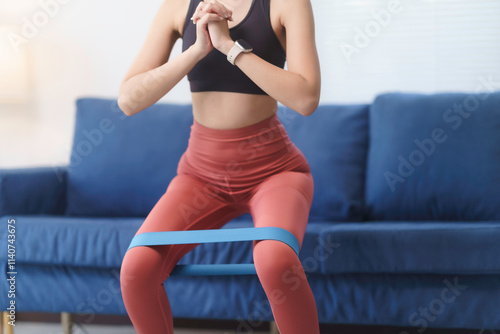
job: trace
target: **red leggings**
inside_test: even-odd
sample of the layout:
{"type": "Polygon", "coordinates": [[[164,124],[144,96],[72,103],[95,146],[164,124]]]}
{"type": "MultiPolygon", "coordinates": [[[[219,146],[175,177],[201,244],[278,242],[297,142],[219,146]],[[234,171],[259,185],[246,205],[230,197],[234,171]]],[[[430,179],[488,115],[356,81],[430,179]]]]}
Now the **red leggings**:
{"type": "MultiPolygon", "coordinates": [[[[249,212],[256,227],[274,226],[286,229],[295,235],[301,247],[307,223],[314,190],[313,180],[308,163],[302,153],[291,141],[277,114],[252,125],[234,129],[215,129],[206,127],[193,120],[188,146],[179,162],[176,175],[136,233],[159,231],[195,230],[220,228],[232,219],[249,212]]],[[[178,261],[199,244],[178,245],[139,246],[132,248],[126,253],[121,266],[120,278],[122,295],[127,312],[138,334],[174,334],[171,308],[163,284],[178,261]]],[[[259,280],[269,300],[274,318],[281,334],[319,334],[319,325],[315,300],[300,261],[291,247],[279,241],[271,240],[253,241],[253,259],[259,280]],[[283,274],[292,272],[299,280],[282,281],[283,274]]]]}

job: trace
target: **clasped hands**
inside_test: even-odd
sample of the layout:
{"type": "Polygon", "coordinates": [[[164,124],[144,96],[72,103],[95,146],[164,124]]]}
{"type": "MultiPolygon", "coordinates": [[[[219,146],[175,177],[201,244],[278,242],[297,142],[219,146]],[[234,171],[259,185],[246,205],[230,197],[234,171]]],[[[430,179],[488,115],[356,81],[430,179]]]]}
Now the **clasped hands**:
{"type": "Polygon", "coordinates": [[[196,43],[201,49],[205,56],[207,54],[214,48],[226,55],[233,46],[235,42],[231,38],[229,34],[228,20],[233,22],[232,15],[232,11],[228,9],[221,3],[216,0],[204,0],[199,3],[191,19],[197,26],[197,38],[196,43]]]}

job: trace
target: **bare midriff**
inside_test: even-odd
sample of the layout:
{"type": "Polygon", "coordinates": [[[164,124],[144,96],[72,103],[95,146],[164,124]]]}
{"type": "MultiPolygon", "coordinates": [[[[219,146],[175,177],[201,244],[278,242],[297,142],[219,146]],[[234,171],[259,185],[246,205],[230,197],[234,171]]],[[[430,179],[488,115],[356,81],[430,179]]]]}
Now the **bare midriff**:
{"type": "Polygon", "coordinates": [[[238,128],[253,124],[272,116],[277,110],[277,102],[272,97],[265,95],[210,91],[211,92],[196,92],[192,93],[193,109],[193,117],[200,124],[210,128],[219,129],[225,129],[238,128]]]}

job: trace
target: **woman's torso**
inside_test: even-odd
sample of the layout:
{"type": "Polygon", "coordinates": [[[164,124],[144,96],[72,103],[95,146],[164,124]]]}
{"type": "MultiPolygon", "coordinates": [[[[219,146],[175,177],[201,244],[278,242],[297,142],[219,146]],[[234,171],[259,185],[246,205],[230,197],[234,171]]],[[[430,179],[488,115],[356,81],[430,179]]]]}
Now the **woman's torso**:
{"type": "MultiPolygon", "coordinates": [[[[242,127],[256,123],[269,117],[277,111],[277,102],[271,97],[267,95],[238,93],[219,91],[206,91],[202,92],[192,92],[193,116],[197,122],[207,127],[218,129],[229,129],[242,127]]],[[[235,27],[246,17],[251,7],[252,1],[262,1],[260,0],[217,0],[233,12],[233,21],[228,21],[229,28],[235,27]]],[[[270,1],[270,18],[272,29],[284,50],[285,48],[285,32],[283,27],[280,22],[280,15],[278,6],[273,5],[274,1],[270,1]]],[[[182,38],[183,29],[191,0],[183,0],[182,12],[178,17],[183,18],[177,24],[179,34],[182,38]]]]}

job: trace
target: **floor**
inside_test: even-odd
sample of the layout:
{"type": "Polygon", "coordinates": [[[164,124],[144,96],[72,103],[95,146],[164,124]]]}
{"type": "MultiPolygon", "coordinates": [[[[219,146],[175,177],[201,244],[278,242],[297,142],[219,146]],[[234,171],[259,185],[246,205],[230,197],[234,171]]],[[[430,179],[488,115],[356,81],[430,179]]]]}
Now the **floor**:
{"type": "MultiPolygon", "coordinates": [[[[136,333],[132,326],[126,325],[106,325],[88,324],[82,325],[78,324],[74,324],[72,334],[136,334],[136,333]]],[[[18,322],[15,327],[14,334],[62,334],[61,325],[56,323],[26,322],[18,322]]],[[[222,330],[216,330],[184,329],[185,328],[175,330],[175,334],[234,334],[236,331],[222,330]]],[[[263,334],[269,332],[254,332],[251,334],[263,334]]]]}
{"type": "MultiPolygon", "coordinates": [[[[402,333],[416,334],[420,333],[417,328],[405,328],[372,326],[337,326],[333,328],[322,328],[321,333],[324,334],[404,334],[402,333]]],[[[101,324],[83,324],[75,323],[73,327],[73,334],[137,334],[131,325],[101,324]]],[[[63,334],[60,323],[49,322],[23,321],[16,323],[14,334],[63,334]]],[[[500,330],[475,329],[445,329],[427,328],[423,334],[500,334],[500,330]]],[[[191,329],[181,328],[183,329],[175,329],[175,334],[235,334],[237,330],[213,330],[191,329]]],[[[250,334],[269,334],[269,331],[254,331],[250,334]]]]}

